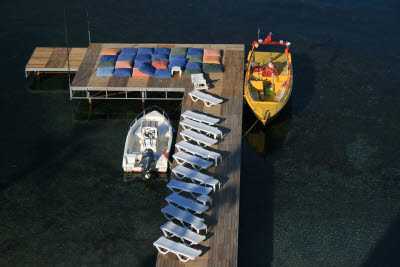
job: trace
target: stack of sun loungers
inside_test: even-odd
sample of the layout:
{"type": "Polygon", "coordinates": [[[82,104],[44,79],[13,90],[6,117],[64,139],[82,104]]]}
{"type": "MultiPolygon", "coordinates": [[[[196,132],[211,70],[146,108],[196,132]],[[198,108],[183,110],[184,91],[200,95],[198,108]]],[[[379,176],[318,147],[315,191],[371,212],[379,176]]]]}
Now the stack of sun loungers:
{"type": "Polygon", "coordinates": [[[193,260],[203,252],[195,247],[206,239],[207,226],[202,215],[208,210],[212,200],[210,196],[211,192],[215,193],[220,186],[220,182],[212,176],[201,172],[223,160],[219,152],[206,148],[216,144],[219,140],[216,138],[222,138],[222,132],[215,125],[220,119],[205,114],[194,111],[187,111],[182,114],[183,119],[180,123],[184,130],[180,132],[183,140],[176,144],[177,152],[172,156],[178,164],[172,171],[176,179],[172,179],[166,186],[173,192],[166,199],[168,205],[160,210],[168,221],[160,227],[165,236],[161,237],[156,241],[153,244],[161,254],[165,254],[169,252],[176,254],[180,261],[193,260]]]}

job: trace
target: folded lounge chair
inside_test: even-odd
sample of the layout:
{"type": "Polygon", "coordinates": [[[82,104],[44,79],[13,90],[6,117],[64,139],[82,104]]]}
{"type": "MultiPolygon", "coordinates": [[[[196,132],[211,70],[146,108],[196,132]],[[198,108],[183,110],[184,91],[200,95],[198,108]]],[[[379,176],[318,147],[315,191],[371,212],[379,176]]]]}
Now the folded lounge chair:
{"type": "Polygon", "coordinates": [[[169,204],[169,205],[161,209],[161,211],[164,215],[167,220],[170,220],[175,219],[181,222],[182,225],[188,224],[189,226],[197,231],[197,233],[204,229],[207,233],[207,227],[205,223],[204,224],[204,219],[198,217],[194,215],[188,211],[178,208],[171,204],[169,204]]]}
{"type": "Polygon", "coordinates": [[[199,157],[186,153],[182,151],[179,151],[173,155],[173,157],[177,162],[177,163],[181,165],[186,163],[190,165],[196,170],[206,169],[206,168],[210,167],[213,163],[209,161],[203,159],[199,157]]]}
{"type": "Polygon", "coordinates": [[[164,237],[160,237],[158,240],[153,243],[153,244],[161,254],[166,254],[169,252],[176,254],[180,261],[185,262],[189,260],[193,260],[201,254],[203,252],[200,250],[194,249],[183,244],[168,239],[164,237]]]}
{"type": "Polygon", "coordinates": [[[176,180],[177,179],[172,179],[167,185],[167,187],[171,189],[174,192],[179,193],[183,191],[189,193],[195,198],[199,197],[195,194],[205,195],[208,195],[212,190],[212,188],[204,186],[199,185],[194,183],[188,183],[176,180]]]}
{"type": "Polygon", "coordinates": [[[217,98],[209,94],[201,92],[197,90],[193,90],[192,92],[189,92],[189,95],[194,102],[197,102],[199,99],[202,100],[207,107],[210,107],[214,105],[219,104],[223,102],[223,100],[219,98],[217,98]]]}
{"type": "Polygon", "coordinates": [[[205,147],[213,145],[217,143],[218,141],[214,139],[208,137],[202,134],[200,134],[189,129],[187,129],[185,130],[180,132],[181,135],[185,141],[191,140],[195,142],[200,145],[202,145],[205,147]]]}
{"type": "Polygon", "coordinates": [[[188,110],[183,113],[180,115],[186,119],[188,118],[192,120],[199,121],[197,122],[205,123],[209,125],[213,125],[219,122],[220,120],[220,119],[208,116],[204,114],[196,112],[190,111],[192,110],[188,110]]]}
{"type": "Polygon", "coordinates": [[[179,207],[181,207],[185,209],[186,210],[194,211],[196,214],[200,214],[208,210],[209,208],[208,206],[198,203],[195,201],[184,197],[179,195],[178,193],[172,193],[172,194],[168,196],[165,198],[166,200],[169,204],[173,203],[179,207]]]}
{"type": "Polygon", "coordinates": [[[185,167],[181,165],[179,165],[171,170],[174,172],[175,176],[180,179],[187,178],[191,180],[192,182],[196,181],[202,184],[213,187],[213,191],[216,192],[216,188],[217,184],[220,188],[220,182],[212,177],[212,176],[207,175],[191,169],[185,167]]]}
{"type": "Polygon", "coordinates": [[[189,229],[185,227],[180,226],[176,224],[171,221],[168,221],[160,227],[166,237],[176,236],[182,240],[182,242],[190,246],[194,244],[198,244],[203,241],[204,241],[206,237],[202,235],[196,233],[189,229]]]}
{"type": "Polygon", "coordinates": [[[213,135],[215,140],[219,135],[220,135],[222,139],[222,131],[215,127],[199,122],[194,121],[189,119],[185,119],[179,123],[181,124],[184,129],[191,129],[195,130],[199,132],[202,132],[208,135],[213,135]]]}
{"type": "Polygon", "coordinates": [[[182,150],[192,154],[195,155],[199,156],[205,159],[214,159],[216,166],[219,158],[222,162],[222,158],[220,154],[220,153],[208,150],[200,146],[192,144],[186,141],[181,141],[174,146],[180,151],[182,150]]]}

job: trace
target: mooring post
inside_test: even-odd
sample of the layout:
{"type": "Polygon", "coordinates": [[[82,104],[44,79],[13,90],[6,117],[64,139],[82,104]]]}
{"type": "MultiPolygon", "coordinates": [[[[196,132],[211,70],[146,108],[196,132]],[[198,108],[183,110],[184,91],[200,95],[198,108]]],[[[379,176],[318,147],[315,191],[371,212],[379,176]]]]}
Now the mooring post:
{"type": "Polygon", "coordinates": [[[90,98],[88,98],[89,105],[92,105],[92,99],[90,98]]]}

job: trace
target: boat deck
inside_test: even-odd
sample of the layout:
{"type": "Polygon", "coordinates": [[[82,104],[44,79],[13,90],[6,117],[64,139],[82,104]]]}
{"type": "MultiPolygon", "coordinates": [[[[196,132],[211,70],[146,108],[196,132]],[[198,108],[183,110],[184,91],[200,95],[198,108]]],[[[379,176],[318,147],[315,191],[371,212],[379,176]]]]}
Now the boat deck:
{"type": "MultiPolygon", "coordinates": [[[[183,100],[182,113],[188,110],[195,110],[221,118],[222,122],[216,125],[226,134],[221,142],[211,147],[222,154],[222,162],[215,166],[208,169],[209,173],[222,182],[221,188],[212,196],[213,204],[210,210],[206,212],[206,223],[210,228],[211,236],[200,244],[204,254],[192,261],[185,263],[180,262],[174,254],[170,253],[163,255],[159,253],[156,266],[160,267],[169,266],[237,266],[238,248],[239,208],[241,152],[242,126],[244,55],[244,45],[221,45],[216,48],[224,49],[223,55],[224,73],[211,73],[205,75],[211,86],[206,92],[224,99],[224,103],[211,107],[206,107],[202,101],[193,102],[187,93],[193,89],[193,85],[185,88],[185,94],[183,100]]],[[[183,138],[178,134],[177,143],[183,138]]],[[[180,125],[178,132],[184,130],[180,125]]]]}

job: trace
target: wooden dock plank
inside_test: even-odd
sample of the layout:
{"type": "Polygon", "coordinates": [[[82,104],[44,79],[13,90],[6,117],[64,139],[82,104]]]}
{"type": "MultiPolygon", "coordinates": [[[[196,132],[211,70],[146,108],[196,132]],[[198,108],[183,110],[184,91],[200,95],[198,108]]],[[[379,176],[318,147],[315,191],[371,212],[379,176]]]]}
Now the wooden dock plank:
{"type": "MultiPolygon", "coordinates": [[[[64,72],[68,71],[67,49],[64,47],[36,47],[31,57],[26,66],[26,71],[56,72],[64,72]]],[[[69,67],[71,71],[77,71],[82,61],[87,50],[87,48],[70,48],[69,53],[69,67]]]]}
{"type": "MultiPolygon", "coordinates": [[[[92,78],[92,74],[95,73],[98,60],[102,47],[102,45],[96,44],[91,44],[86,52],[84,59],[80,65],[80,66],[77,73],[74,78],[73,83],[72,81],[71,87],[81,87],[86,88],[88,87],[89,79],[94,79],[94,75],[92,78]]],[[[104,84],[103,88],[107,86],[104,84]]],[[[108,80],[107,83],[108,85],[108,80]]]]}

